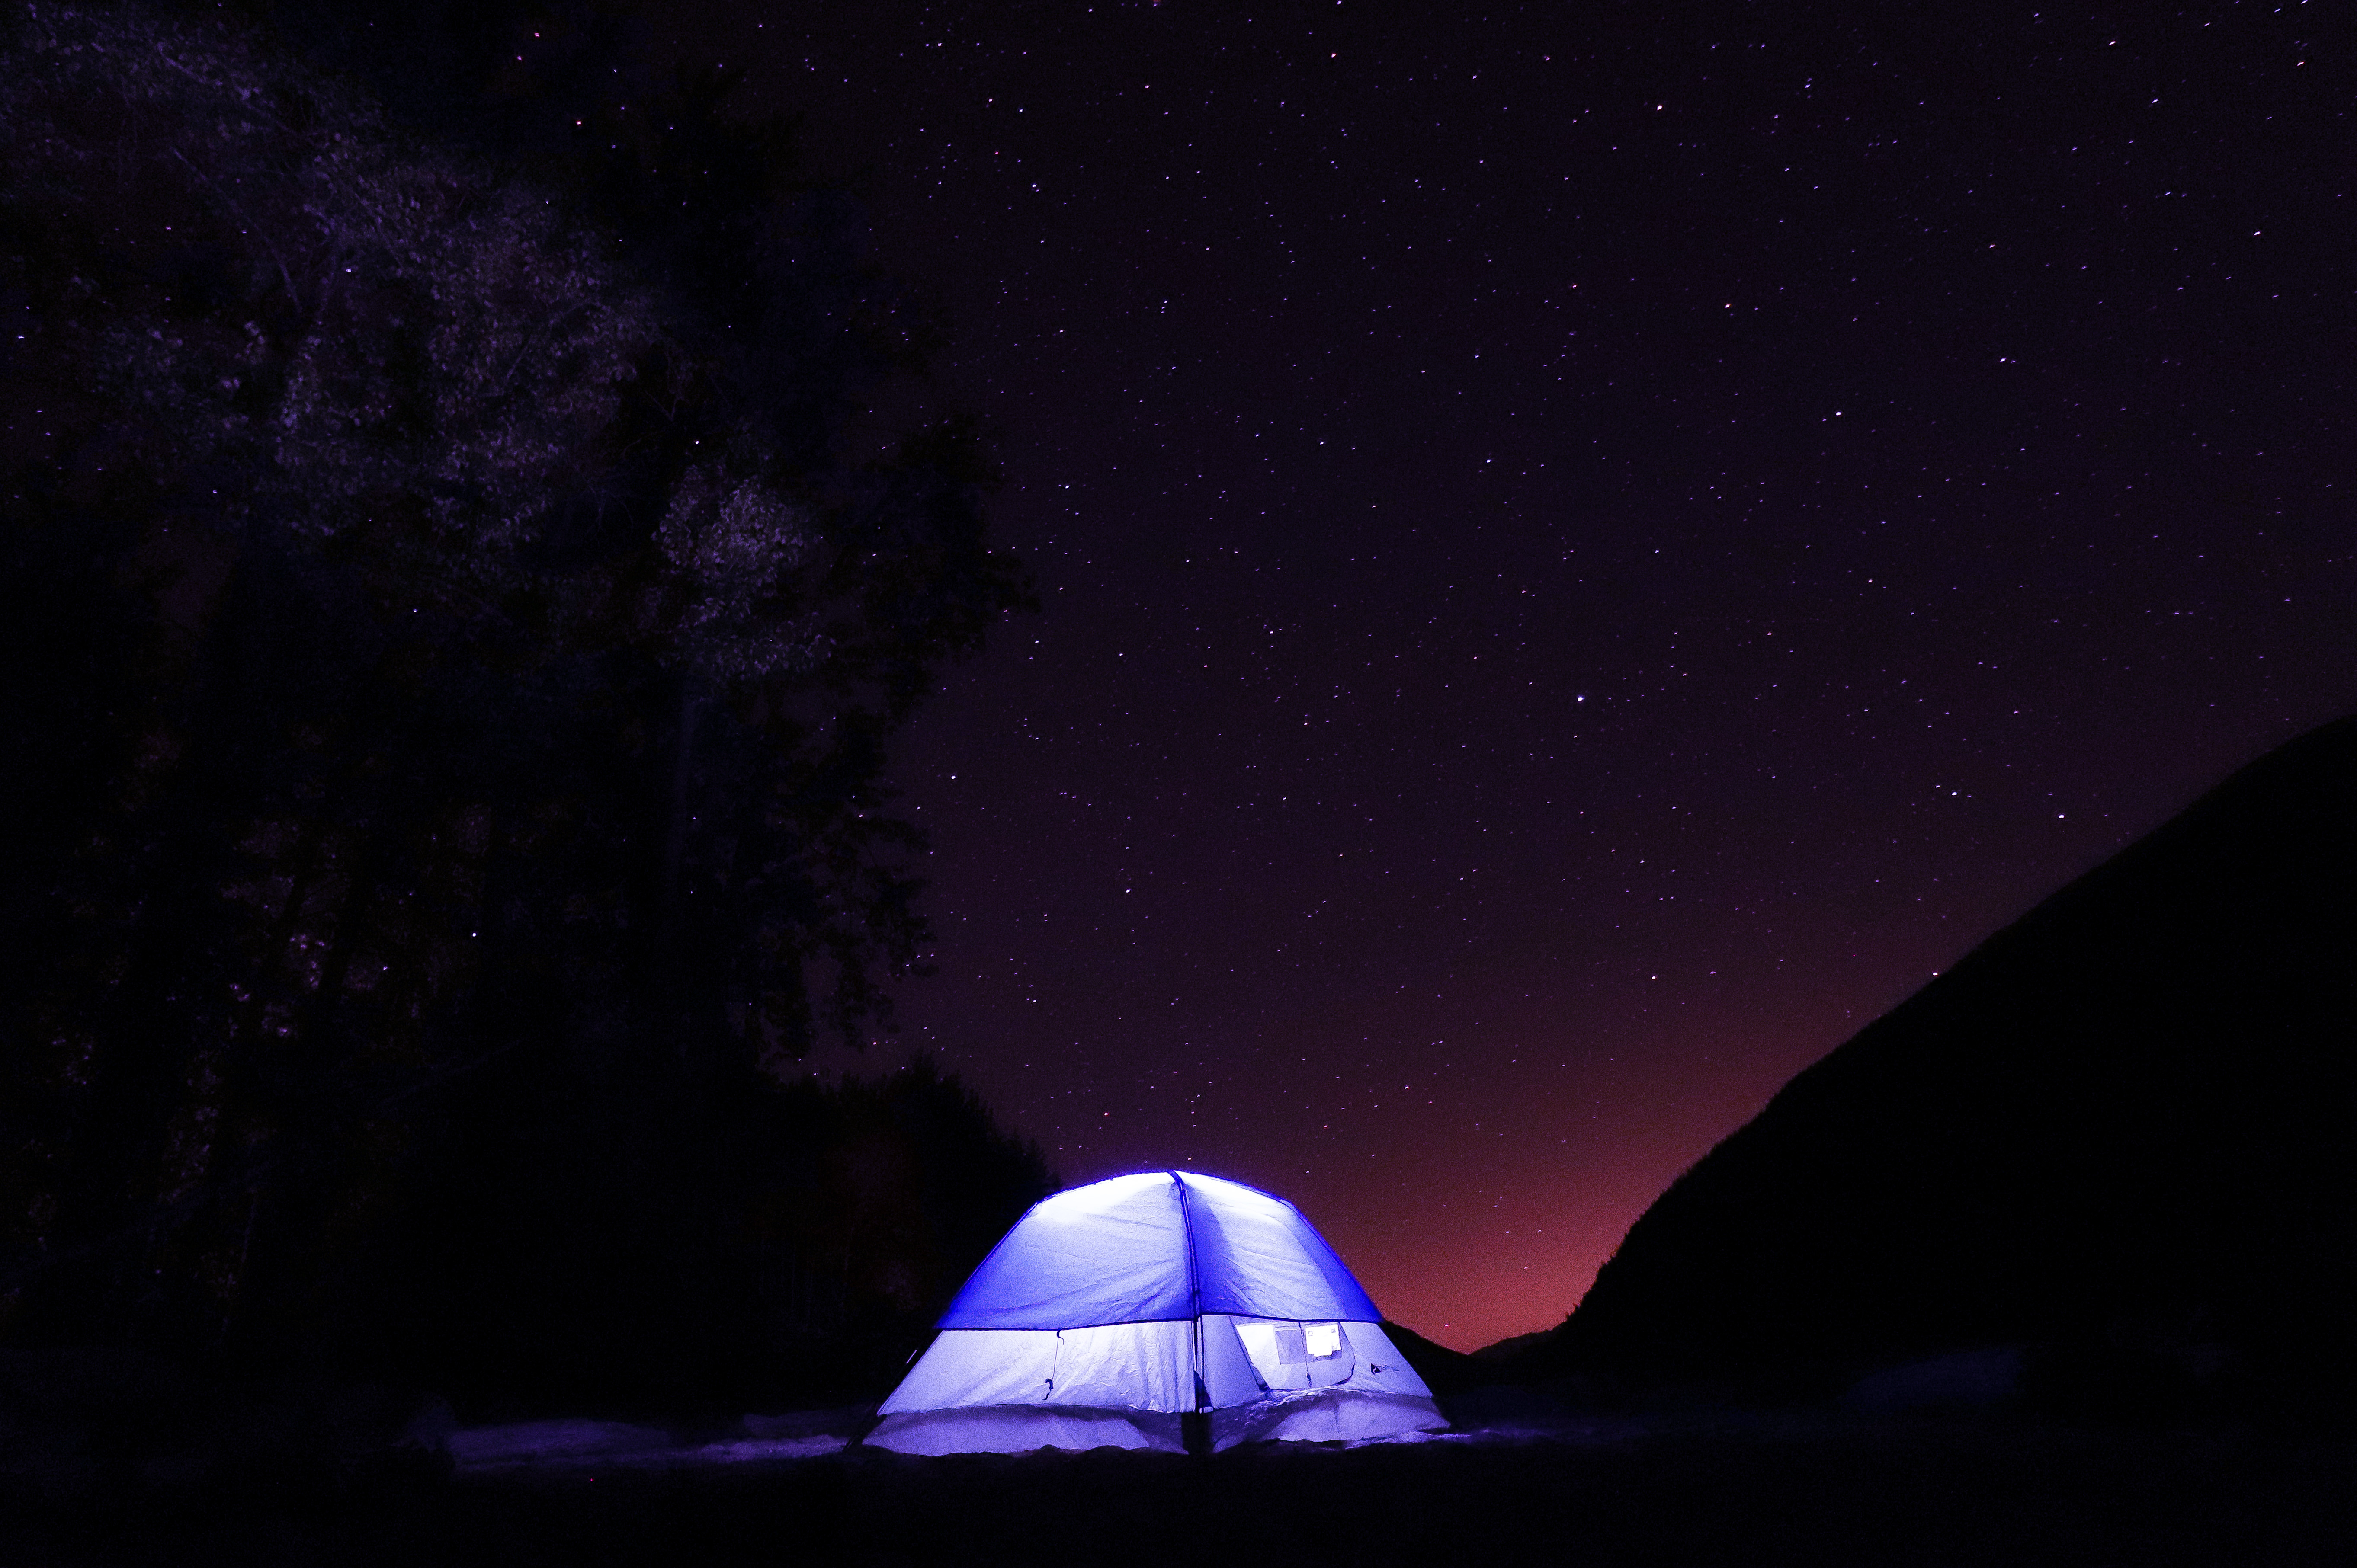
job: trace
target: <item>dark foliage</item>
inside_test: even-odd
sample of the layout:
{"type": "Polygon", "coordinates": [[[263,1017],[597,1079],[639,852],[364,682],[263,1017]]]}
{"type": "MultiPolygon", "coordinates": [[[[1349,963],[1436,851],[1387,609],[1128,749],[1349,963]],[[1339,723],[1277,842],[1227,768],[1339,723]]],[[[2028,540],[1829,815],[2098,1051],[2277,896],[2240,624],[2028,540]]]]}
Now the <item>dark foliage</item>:
{"type": "Polygon", "coordinates": [[[1484,1381],[1484,1369],[1475,1357],[1442,1346],[1403,1326],[1387,1322],[1383,1326],[1387,1337],[1436,1395],[1448,1396],[1479,1385],[1484,1381]]]}
{"type": "Polygon", "coordinates": [[[400,1348],[387,1373],[412,1386],[451,1389],[468,1421],[562,1412],[668,1419],[733,1418],[746,1411],[877,1401],[888,1391],[959,1285],[1008,1227],[1059,1184],[1033,1147],[1002,1135],[972,1094],[923,1061],[876,1081],[698,1096],[662,1063],[617,1064],[636,1079],[626,1093],[578,1089],[567,1119],[511,1138],[497,1130],[546,1087],[520,1068],[471,1096],[444,1133],[455,1157],[428,1163],[441,1182],[419,1192],[336,1288],[337,1299],[307,1331],[350,1339],[345,1359],[362,1363],[372,1341],[400,1348]],[[698,1101],[694,1117],[649,1101],[655,1095],[698,1101]]]}
{"type": "Polygon", "coordinates": [[[449,1346],[470,1345],[469,1390],[637,1398],[702,1388],[777,1325],[747,1281],[790,1265],[832,1290],[831,1344],[880,1299],[882,1345],[1045,1179],[952,1083],[789,1092],[778,1075],[828,1032],[856,1041],[889,1024],[888,980],[922,964],[918,835],[890,815],[885,746],[943,668],[1028,596],[1017,567],[983,539],[988,469],[968,429],[922,413],[920,326],[859,256],[845,201],[796,180],[782,133],[724,118],[720,82],[648,83],[595,10],[522,71],[509,57],[527,14],[484,5],[443,32],[425,7],[380,30],[364,8],[318,8],[287,34],[319,60],[391,64],[437,38],[431,70],[402,68],[398,113],[233,12],[12,5],[0,38],[0,298],[7,425],[0,615],[9,663],[0,743],[12,800],[0,917],[16,978],[0,996],[6,1246],[0,1335],[424,1379],[449,1346]],[[918,1197],[893,1242],[776,1213],[884,1200],[809,1165],[894,1136],[918,1197]]]}
{"type": "Polygon", "coordinates": [[[2357,729],[2349,719],[2298,739],[2239,773],[2169,823],[2057,895],[1787,1086],[1762,1112],[1690,1170],[1641,1218],[1564,1328],[1518,1359],[1517,1373],[1542,1380],[1581,1372],[1626,1391],[1673,1383],[1746,1396],[1824,1394],[1869,1368],[1974,1345],[2025,1346],[2024,1394],[2061,1415],[2168,1421],[2233,1411],[2339,1417],[2357,1391],[2357,1320],[2340,1273],[2357,1232],[2357,729]]]}

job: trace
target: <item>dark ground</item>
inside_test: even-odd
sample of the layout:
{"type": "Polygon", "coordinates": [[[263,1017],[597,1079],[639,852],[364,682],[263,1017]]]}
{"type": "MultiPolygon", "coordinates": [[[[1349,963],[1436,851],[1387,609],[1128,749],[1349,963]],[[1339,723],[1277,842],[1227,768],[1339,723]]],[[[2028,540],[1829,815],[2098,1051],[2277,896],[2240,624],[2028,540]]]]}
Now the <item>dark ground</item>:
{"type": "Polygon", "coordinates": [[[706,1467],[526,1469],[496,1476],[380,1474],[340,1487],[276,1491],[268,1482],[178,1492],[149,1483],[113,1495],[8,1502],[0,1556],[11,1563],[1207,1563],[1249,1558],[1267,1563],[2345,1563],[2357,1535],[2357,1447],[2345,1440],[2260,1434],[2070,1430],[1996,1420],[1896,1422],[1817,1415],[1573,1423],[1337,1452],[1277,1444],[1202,1459],[1108,1452],[919,1460],[861,1447],[814,1458],[706,1467]]]}

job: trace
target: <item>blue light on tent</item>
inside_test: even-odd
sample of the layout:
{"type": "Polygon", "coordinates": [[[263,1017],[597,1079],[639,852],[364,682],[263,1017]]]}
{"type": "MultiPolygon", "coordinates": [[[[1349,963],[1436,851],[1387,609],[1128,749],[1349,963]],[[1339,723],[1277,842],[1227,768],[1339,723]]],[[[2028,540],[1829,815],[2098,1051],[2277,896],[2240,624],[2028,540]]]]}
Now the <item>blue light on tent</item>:
{"type": "Polygon", "coordinates": [[[1381,1313],[1325,1240],[1290,1204],[1255,1188],[1193,1173],[1161,1171],[1118,1177],[1060,1192],[1035,1206],[980,1266],[939,1323],[942,1328],[1061,1328],[1187,1318],[1207,1313],[1299,1320],[1380,1322],[1381,1313]]]}

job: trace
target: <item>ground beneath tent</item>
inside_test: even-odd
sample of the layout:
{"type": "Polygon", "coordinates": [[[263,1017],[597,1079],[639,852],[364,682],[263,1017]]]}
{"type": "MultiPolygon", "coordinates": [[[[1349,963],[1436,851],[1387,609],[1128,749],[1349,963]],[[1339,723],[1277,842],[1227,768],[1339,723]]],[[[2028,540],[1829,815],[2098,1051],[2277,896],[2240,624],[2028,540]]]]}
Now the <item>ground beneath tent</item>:
{"type": "Polygon", "coordinates": [[[2270,1435],[2087,1432],[1987,1424],[1691,1417],[1502,1428],[1337,1450],[1275,1444],[1208,1458],[1114,1452],[917,1459],[859,1447],[786,1421],[769,1434],[682,1444],[655,1433],[550,1422],[476,1438],[475,1455],[450,1479],[357,1484],[336,1494],[147,1490],[13,1509],[11,1563],[820,1563],[1099,1564],[1409,1563],[2074,1564],[2345,1563],[2357,1532],[2357,1444],[2270,1435]]]}

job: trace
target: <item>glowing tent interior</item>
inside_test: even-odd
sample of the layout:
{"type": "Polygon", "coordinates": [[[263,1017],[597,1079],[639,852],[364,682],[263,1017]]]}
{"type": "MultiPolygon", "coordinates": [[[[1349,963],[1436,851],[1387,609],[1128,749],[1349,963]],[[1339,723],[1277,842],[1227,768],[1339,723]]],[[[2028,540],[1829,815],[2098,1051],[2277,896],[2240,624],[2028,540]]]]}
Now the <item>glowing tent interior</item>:
{"type": "Polygon", "coordinates": [[[868,1444],[920,1455],[1109,1446],[1180,1451],[1191,1445],[1217,1450],[1254,1440],[1358,1441],[1446,1427],[1426,1386],[1382,1332],[1380,1313],[1331,1249],[1291,1204],[1248,1187],[1189,1172],[1161,1171],[1120,1176],[1058,1193],[1031,1208],[981,1264],[940,1320],[938,1336],[884,1404],[868,1444]]]}

